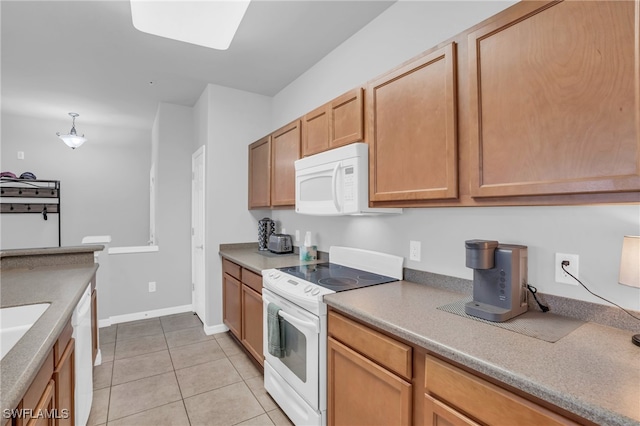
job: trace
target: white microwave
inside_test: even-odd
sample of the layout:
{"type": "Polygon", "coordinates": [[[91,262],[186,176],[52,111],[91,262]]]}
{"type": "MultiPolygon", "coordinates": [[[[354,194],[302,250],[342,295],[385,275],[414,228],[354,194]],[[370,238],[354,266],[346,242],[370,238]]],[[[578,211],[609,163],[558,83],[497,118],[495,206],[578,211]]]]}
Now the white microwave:
{"type": "Polygon", "coordinates": [[[354,143],[317,154],[295,161],[295,208],[297,213],[303,214],[325,216],[380,214],[398,214],[403,212],[401,208],[369,208],[368,176],[368,145],[364,143],[354,143]]]}

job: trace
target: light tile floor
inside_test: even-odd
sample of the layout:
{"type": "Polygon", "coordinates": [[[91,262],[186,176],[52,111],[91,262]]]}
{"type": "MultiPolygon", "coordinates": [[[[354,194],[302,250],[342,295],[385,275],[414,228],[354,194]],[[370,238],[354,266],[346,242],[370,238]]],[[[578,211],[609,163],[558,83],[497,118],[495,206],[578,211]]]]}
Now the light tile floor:
{"type": "Polygon", "coordinates": [[[163,425],[189,426],[204,425],[291,425],[290,421],[264,390],[262,373],[253,363],[237,343],[226,333],[207,336],[198,317],[192,312],[120,324],[100,329],[100,344],[103,364],[94,368],[94,398],[88,425],[128,426],[163,425]]]}

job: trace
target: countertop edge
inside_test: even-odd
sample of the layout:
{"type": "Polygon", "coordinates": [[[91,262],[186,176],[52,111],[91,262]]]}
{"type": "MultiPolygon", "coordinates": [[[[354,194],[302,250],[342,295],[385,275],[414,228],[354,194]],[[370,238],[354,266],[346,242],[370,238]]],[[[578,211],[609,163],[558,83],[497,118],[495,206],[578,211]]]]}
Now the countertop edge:
{"type": "MultiPolygon", "coordinates": [[[[77,287],[72,298],[66,301],[50,301],[51,305],[32,327],[0,362],[0,376],[2,377],[0,401],[2,412],[16,408],[46,359],[62,331],[71,318],[76,305],[80,300],[86,288],[90,283],[98,268],[99,264],[84,264],[82,265],[69,265],[59,269],[66,271],[77,269],[80,276],[81,284],[75,283],[77,287]],[[25,353],[34,353],[30,359],[25,353]],[[35,352],[31,350],[34,346],[38,348],[35,352]],[[25,362],[18,362],[21,358],[25,362]],[[20,373],[14,374],[16,369],[20,373]],[[43,334],[47,337],[42,340],[43,334]]],[[[6,271],[2,273],[15,273],[48,270],[56,270],[56,268],[43,267],[22,271],[6,271]]],[[[32,303],[41,303],[47,300],[39,300],[32,303]]]]}
{"type": "Polygon", "coordinates": [[[528,379],[512,371],[475,357],[463,351],[450,347],[430,338],[412,332],[396,324],[372,316],[368,312],[355,308],[350,304],[332,300],[325,300],[326,305],[397,337],[442,357],[471,369],[524,392],[585,419],[598,424],[639,425],[638,421],[606,408],[576,399],[564,392],[556,391],[545,385],[528,379]]]}

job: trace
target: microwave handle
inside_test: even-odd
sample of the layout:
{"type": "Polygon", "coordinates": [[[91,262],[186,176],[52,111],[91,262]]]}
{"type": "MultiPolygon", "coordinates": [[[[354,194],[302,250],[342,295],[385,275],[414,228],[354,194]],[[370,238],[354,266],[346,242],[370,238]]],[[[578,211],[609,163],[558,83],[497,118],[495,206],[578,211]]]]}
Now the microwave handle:
{"type": "Polygon", "coordinates": [[[341,212],[341,208],[337,197],[337,181],[338,171],[340,167],[341,163],[339,161],[335,166],[332,175],[332,198],[337,212],[341,212]]]}

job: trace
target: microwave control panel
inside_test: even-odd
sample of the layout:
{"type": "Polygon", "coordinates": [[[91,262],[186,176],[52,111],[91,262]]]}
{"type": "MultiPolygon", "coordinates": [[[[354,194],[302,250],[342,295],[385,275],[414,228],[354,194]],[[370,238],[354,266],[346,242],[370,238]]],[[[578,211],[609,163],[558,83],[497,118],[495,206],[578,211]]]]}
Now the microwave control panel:
{"type": "Polygon", "coordinates": [[[345,203],[349,203],[354,201],[356,196],[356,189],[355,185],[356,181],[354,166],[349,166],[344,168],[343,180],[344,184],[343,186],[344,192],[344,199],[345,203]]]}

